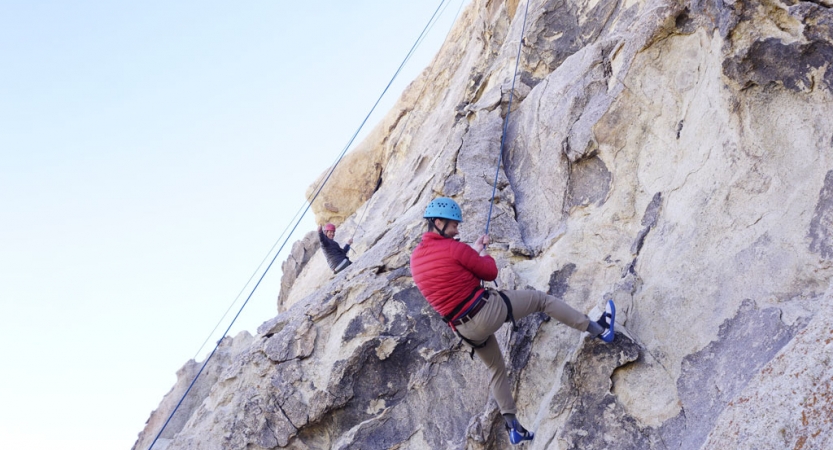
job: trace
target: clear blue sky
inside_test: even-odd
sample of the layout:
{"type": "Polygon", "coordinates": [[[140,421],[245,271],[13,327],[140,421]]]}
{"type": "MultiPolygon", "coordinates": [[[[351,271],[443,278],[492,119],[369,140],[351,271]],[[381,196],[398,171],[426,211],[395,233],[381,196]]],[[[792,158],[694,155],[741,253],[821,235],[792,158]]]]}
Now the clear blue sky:
{"type": "MultiPolygon", "coordinates": [[[[388,0],[297,2],[273,1],[217,2],[0,1],[0,332],[4,348],[0,377],[0,448],[109,450],[131,448],[150,413],[175,382],[175,371],[192,358],[304,201],[303,191],[336,158],[377,98],[441,0],[394,2],[388,0]]],[[[369,130],[437,51],[464,0],[450,0],[442,16],[365,129],[369,130]]],[[[252,330],[275,314],[283,253],[231,331],[252,330]]],[[[301,226],[303,232],[314,228],[311,216],[301,226]]]]}

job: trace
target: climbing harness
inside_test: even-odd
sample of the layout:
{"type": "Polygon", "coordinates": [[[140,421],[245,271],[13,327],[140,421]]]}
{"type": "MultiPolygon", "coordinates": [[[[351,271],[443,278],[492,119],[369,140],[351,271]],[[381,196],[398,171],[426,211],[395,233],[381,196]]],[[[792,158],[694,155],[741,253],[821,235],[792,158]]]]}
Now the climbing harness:
{"type": "MultiPolygon", "coordinates": [[[[482,348],[486,346],[488,339],[482,343],[478,344],[461,334],[457,329],[452,319],[457,316],[460,311],[477,292],[483,289],[480,285],[477,285],[472,292],[449,313],[443,319],[462,341],[466,342],[471,349],[469,358],[473,358],[476,349],[482,348]]],[[[470,319],[469,313],[472,316],[478,312],[490,297],[489,292],[485,289],[481,295],[457,321],[461,321],[457,325],[464,323],[470,319]]]]}
{"type": "Polygon", "coordinates": [[[485,235],[489,233],[490,222],[494,203],[499,172],[503,159],[505,141],[514,94],[515,81],[517,77],[520,58],[524,40],[525,29],[527,18],[529,4],[530,0],[528,0],[526,4],[522,29],[517,52],[515,69],[512,81],[508,103],[507,112],[504,120],[501,139],[499,156],[495,173],[493,184],[493,188],[485,231],[485,235]]]}
{"type": "Polygon", "coordinates": [[[302,209],[303,211],[290,232],[272,259],[225,331],[222,338],[218,340],[213,350],[206,358],[201,367],[151,443],[147,450],[152,450],[166,428],[194,386],[196,382],[218,349],[223,340],[228,334],[230,330],[275,262],[277,258],[321,191],[332,175],[338,165],[390,87],[425,36],[443,6],[448,0],[441,0],[428,22],[396,71],[372,107],[346,145],[325,177],[318,186],[311,200],[302,209]]]}
{"type": "Polygon", "coordinates": [[[508,297],[501,291],[497,291],[501,297],[505,304],[507,309],[507,316],[504,323],[511,321],[512,325],[512,331],[514,332],[518,331],[518,327],[514,317],[511,303],[508,297]]]}
{"type": "MultiPolygon", "coordinates": [[[[468,310],[461,315],[457,319],[452,321],[458,314],[462,308],[482,287],[478,285],[466,299],[458,304],[450,313],[442,317],[442,318],[454,331],[462,341],[466,342],[471,349],[470,356],[473,360],[475,350],[485,347],[488,340],[478,344],[464,336],[457,330],[456,326],[468,322],[480,310],[490,297],[490,290],[484,290],[482,295],[472,303],[468,310]]],[[[512,306],[508,297],[501,291],[495,290],[499,295],[505,304],[507,311],[504,323],[512,322],[512,331],[516,332],[518,328],[513,312],[512,306]]]]}
{"type": "Polygon", "coordinates": [[[462,309],[473,297],[476,293],[482,289],[481,285],[477,285],[468,296],[457,305],[453,310],[446,315],[441,317],[443,321],[450,324],[452,320],[459,314],[462,309]]]}

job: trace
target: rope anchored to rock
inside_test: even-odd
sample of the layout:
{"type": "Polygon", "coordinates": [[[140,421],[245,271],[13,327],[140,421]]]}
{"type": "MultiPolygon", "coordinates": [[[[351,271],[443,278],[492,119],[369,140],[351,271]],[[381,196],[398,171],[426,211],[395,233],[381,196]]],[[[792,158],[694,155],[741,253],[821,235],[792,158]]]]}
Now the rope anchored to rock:
{"type": "Polygon", "coordinates": [[[499,173],[503,158],[504,148],[508,125],[513,101],[515,84],[518,72],[520,58],[524,40],[525,29],[527,18],[529,4],[528,0],[525,7],[523,23],[521,33],[521,39],[519,39],[515,68],[510,89],[507,112],[504,120],[499,151],[498,161],[496,167],[490,204],[485,231],[485,235],[489,234],[490,223],[493,209],[499,173]]]}

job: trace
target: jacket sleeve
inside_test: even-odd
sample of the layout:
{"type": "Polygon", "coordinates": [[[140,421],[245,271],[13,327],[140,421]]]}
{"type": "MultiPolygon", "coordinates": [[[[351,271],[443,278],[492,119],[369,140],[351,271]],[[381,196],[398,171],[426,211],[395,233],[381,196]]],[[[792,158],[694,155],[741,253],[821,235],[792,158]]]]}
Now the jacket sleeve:
{"type": "Polygon", "coordinates": [[[460,243],[455,252],[455,256],[462,266],[474,274],[478,278],[487,281],[492,281],[497,278],[498,272],[495,260],[489,255],[481,257],[473,248],[466,244],[460,243]]]}
{"type": "Polygon", "coordinates": [[[347,244],[343,247],[343,251],[345,255],[346,256],[350,249],[350,244],[347,244]]]}

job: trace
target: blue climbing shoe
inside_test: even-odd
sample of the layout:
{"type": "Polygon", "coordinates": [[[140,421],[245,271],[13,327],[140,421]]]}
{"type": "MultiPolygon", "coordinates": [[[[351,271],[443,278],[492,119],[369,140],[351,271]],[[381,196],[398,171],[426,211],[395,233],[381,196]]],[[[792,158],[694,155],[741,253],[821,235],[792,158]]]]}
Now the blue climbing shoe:
{"type": "Polygon", "coordinates": [[[534,433],[525,429],[519,424],[517,420],[514,420],[511,429],[507,424],[507,429],[509,433],[509,439],[511,444],[515,445],[525,440],[533,440],[534,436],[534,433]]]}
{"type": "Polygon", "coordinates": [[[613,300],[609,299],[607,302],[605,313],[601,316],[597,322],[600,325],[605,329],[601,334],[596,336],[605,342],[609,343],[613,341],[615,336],[614,328],[615,320],[615,307],[613,300]]]}

